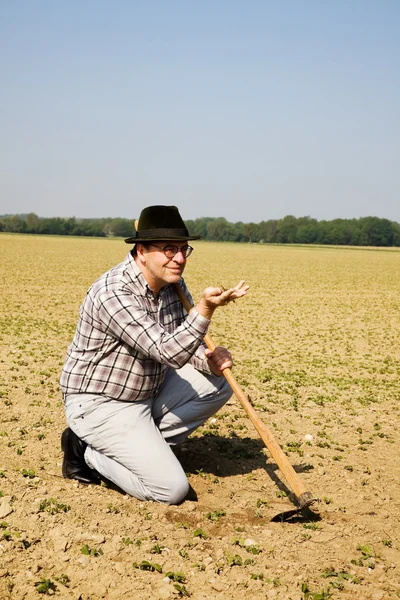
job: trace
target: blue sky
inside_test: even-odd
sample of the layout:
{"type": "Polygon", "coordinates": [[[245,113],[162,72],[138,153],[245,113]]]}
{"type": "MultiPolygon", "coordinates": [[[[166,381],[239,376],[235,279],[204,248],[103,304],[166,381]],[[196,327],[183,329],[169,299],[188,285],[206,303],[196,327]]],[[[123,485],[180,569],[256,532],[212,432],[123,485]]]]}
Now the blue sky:
{"type": "Polygon", "coordinates": [[[206,216],[224,216],[230,221],[257,222],[290,214],[320,219],[351,218],[373,215],[400,221],[400,2],[388,0],[262,0],[212,0],[86,1],[4,0],[0,4],[0,213],[34,212],[40,216],[136,218],[143,207],[152,204],[176,204],[186,220],[206,216]]]}

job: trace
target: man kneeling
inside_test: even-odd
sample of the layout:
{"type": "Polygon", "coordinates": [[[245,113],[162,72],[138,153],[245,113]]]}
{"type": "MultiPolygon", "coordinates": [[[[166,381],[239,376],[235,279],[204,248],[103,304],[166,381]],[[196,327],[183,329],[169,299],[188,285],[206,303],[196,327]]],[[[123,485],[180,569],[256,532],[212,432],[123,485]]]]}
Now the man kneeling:
{"type": "Polygon", "coordinates": [[[200,236],[190,236],[177,208],[173,206],[151,206],[143,210],[137,223],[135,236],[124,241],[134,245],[124,261],[104,274],[89,288],[80,310],[80,315],[74,338],[68,350],[60,381],[68,427],[63,433],[61,441],[64,457],[62,471],[64,477],[78,480],[85,484],[100,483],[102,478],[112,482],[125,492],[139,499],[177,504],[187,496],[189,486],[185,473],[170,447],[180,443],[224,405],[233,393],[222,374],[224,369],[232,367],[232,355],[224,348],[218,347],[212,352],[205,348],[203,340],[215,309],[245,295],[249,287],[242,281],[234,288],[225,291],[219,287],[206,288],[199,302],[188,315],[181,305],[175,286],[179,285],[191,302],[190,296],[182,277],[186,262],[193,249],[187,242],[200,236]]]}

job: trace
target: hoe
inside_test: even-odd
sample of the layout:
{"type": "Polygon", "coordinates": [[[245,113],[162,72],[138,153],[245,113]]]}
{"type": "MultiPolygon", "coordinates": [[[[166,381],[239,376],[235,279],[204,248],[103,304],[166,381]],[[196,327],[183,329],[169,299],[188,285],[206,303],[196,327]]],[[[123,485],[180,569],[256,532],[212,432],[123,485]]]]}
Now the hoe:
{"type": "MultiPolygon", "coordinates": [[[[289,461],[287,457],[275,439],[272,433],[262,421],[256,412],[233,375],[231,369],[227,368],[223,372],[235,395],[244,409],[279,468],[297,498],[298,506],[297,508],[280,513],[271,519],[273,521],[285,521],[308,508],[317,499],[307,489],[289,461]]],[[[175,284],[176,290],[182,304],[187,312],[189,313],[192,308],[188,299],[179,284],[175,284]]],[[[212,352],[216,347],[213,341],[207,333],[203,339],[208,347],[212,352]]]]}

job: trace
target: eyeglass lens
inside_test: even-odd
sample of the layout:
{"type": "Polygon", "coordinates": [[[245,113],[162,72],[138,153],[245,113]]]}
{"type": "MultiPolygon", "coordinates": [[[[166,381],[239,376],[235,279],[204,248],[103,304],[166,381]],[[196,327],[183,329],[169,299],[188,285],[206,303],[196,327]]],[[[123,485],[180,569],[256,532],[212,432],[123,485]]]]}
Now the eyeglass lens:
{"type": "Polygon", "coordinates": [[[190,255],[193,249],[191,246],[187,245],[180,248],[176,246],[167,246],[163,247],[164,254],[165,254],[167,258],[173,258],[180,250],[182,254],[185,258],[186,258],[190,255]]]}

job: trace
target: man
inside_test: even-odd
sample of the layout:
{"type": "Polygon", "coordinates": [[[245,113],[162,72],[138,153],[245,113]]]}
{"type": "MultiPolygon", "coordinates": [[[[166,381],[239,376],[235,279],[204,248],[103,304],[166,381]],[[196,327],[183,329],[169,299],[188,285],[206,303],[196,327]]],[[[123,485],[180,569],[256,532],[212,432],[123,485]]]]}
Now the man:
{"type": "Polygon", "coordinates": [[[177,504],[187,496],[189,486],[185,473],[170,447],[183,441],[198,427],[223,406],[233,393],[221,372],[233,364],[229,351],[219,346],[212,352],[204,347],[203,339],[215,309],[245,295],[248,289],[242,280],[235,288],[225,291],[218,287],[207,288],[196,306],[188,315],[180,303],[175,286],[180,285],[190,300],[190,296],[182,278],[187,259],[193,250],[187,243],[201,236],[190,236],[177,208],[173,206],[150,206],[143,210],[137,223],[135,236],[124,241],[135,245],[123,262],[101,276],[89,289],[82,305],[74,339],[68,350],[60,381],[68,426],[63,433],[61,442],[64,453],[62,472],[64,477],[78,480],[84,484],[99,483],[103,477],[138,499],[177,504]]]}

